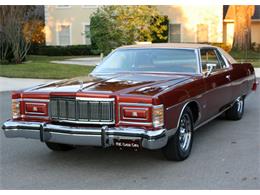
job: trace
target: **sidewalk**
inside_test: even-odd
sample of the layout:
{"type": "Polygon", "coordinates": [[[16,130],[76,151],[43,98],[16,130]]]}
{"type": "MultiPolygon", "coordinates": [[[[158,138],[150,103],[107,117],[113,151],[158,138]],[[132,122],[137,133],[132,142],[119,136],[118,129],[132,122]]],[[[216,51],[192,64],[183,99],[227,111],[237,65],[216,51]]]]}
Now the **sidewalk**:
{"type": "Polygon", "coordinates": [[[62,64],[70,64],[77,65],[92,66],[96,66],[100,61],[100,57],[85,57],[83,58],[75,58],[66,60],[58,61],[51,61],[51,63],[62,64]]]}
{"type": "Polygon", "coordinates": [[[0,92],[3,91],[8,91],[17,90],[29,87],[33,87],[32,86],[52,81],[54,80],[38,79],[28,79],[16,78],[12,78],[0,77],[0,92]]]}

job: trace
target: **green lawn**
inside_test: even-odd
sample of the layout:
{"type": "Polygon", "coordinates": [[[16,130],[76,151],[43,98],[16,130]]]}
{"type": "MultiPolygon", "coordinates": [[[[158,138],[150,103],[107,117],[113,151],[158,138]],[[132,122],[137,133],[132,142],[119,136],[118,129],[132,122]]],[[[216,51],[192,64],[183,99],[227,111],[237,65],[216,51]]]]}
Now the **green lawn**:
{"type": "MultiPolygon", "coordinates": [[[[83,66],[78,65],[56,64],[50,63],[50,61],[59,60],[70,59],[74,57],[75,59],[75,56],[65,56],[67,57],[59,56],[28,56],[27,60],[25,63],[21,64],[12,64],[0,65],[0,76],[18,78],[31,78],[54,79],[59,79],[68,78],[87,75],[89,73],[93,70],[93,67],[83,66]]],[[[77,56],[77,58],[79,57],[81,56],[77,56]]]]}
{"type": "Polygon", "coordinates": [[[232,51],[229,53],[239,62],[248,62],[252,63],[254,67],[256,67],[260,68],[260,53],[258,52],[252,51],[248,51],[247,53],[243,51],[244,52],[232,51]]]}

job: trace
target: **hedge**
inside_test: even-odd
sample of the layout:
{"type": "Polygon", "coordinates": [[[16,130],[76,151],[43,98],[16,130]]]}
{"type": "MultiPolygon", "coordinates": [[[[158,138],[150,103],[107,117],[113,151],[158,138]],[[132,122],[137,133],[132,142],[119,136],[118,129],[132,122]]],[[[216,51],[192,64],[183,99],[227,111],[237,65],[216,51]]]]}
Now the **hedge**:
{"type": "Polygon", "coordinates": [[[32,45],[28,53],[32,55],[38,55],[57,56],[71,56],[90,55],[94,55],[94,54],[90,45],[80,45],[62,46],[52,46],[36,45],[32,45]]]}

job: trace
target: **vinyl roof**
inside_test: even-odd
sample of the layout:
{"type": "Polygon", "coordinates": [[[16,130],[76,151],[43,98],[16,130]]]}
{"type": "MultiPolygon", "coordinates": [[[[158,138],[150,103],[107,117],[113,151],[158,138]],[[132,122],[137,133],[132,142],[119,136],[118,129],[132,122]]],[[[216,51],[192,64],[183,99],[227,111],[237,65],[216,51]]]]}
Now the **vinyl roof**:
{"type": "Polygon", "coordinates": [[[195,44],[189,43],[154,43],[152,44],[143,44],[129,45],[120,47],[120,49],[123,48],[187,48],[196,49],[204,47],[215,47],[210,45],[204,44],[197,44],[193,43],[195,44]]]}

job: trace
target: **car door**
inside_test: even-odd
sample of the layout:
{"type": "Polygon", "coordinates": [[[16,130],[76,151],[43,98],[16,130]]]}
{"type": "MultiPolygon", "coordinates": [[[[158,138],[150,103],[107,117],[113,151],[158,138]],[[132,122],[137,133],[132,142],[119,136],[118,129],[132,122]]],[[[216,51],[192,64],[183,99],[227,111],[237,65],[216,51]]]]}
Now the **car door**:
{"type": "Polygon", "coordinates": [[[207,117],[209,118],[215,115],[228,104],[231,102],[232,96],[230,72],[231,71],[230,69],[219,52],[216,48],[203,48],[200,50],[202,70],[203,74],[203,78],[205,85],[206,91],[205,95],[206,103],[202,108],[206,109],[207,117]],[[212,73],[208,76],[206,75],[207,69],[207,64],[214,64],[216,65],[212,73]]]}

